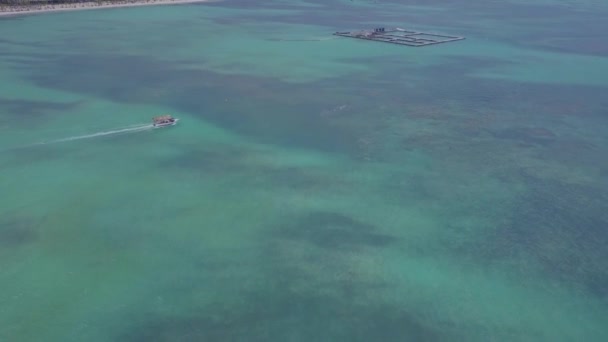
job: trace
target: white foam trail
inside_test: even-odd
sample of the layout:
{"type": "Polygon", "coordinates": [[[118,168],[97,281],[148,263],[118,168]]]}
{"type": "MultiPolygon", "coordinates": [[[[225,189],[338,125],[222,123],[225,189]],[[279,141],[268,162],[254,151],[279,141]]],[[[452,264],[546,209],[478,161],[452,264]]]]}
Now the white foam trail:
{"type": "Polygon", "coordinates": [[[85,135],[80,136],[76,136],[45,142],[39,143],[36,145],[45,144],[49,144],[56,143],[65,142],[84,139],[88,139],[103,136],[118,134],[122,133],[135,132],[146,130],[154,128],[153,124],[149,124],[145,125],[140,125],[133,127],[113,130],[101,132],[85,135]]]}
{"type": "Polygon", "coordinates": [[[65,138],[47,141],[16,147],[11,148],[3,150],[4,151],[26,148],[37,146],[66,142],[85,139],[89,139],[104,136],[119,134],[130,133],[134,133],[148,130],[156,128],[153,124],[137,124],[139,125],[129,126],[125,128],[121,128],[89,134],[85,135],[73,136],[65,138]]]}

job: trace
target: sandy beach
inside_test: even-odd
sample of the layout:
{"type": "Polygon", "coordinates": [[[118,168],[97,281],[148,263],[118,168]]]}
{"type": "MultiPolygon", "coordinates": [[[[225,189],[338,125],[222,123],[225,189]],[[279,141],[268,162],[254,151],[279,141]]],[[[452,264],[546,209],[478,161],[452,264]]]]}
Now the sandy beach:
{"type": "Polygon", "coordinates": [[[0,16],[11,16],[37,14],[55,12],[81,10],[106,9],[111,8],[145,6],[160,5],[171,5],[221,1],[219,0],[144,0],[128,1],[99,2],[94,2],[73,4],[41,5],[17,6],[7,6],[9,5],[0,6],[0,16]]]}

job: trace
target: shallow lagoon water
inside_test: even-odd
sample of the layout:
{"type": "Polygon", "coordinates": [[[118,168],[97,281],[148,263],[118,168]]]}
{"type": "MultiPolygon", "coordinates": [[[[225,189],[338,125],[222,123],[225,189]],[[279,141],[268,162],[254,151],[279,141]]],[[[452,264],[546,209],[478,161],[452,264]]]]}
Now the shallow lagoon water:
{"type": "Polygon", "coordinates": [[[608,242],[607,110],[608,60],[600,39],[607,7],[589,2],[575,11],[564,2],[432,3],[317,1],[224,2],[211,4],[102,10],[39,15],[0,20],[0,182],[0,339],[11,341],[313,341],[572,341],[602,341],[607,338],[608,242]],[[421,48],[410,48],[330,36],[337,30],[385,25],[465,35],[465,41],[421,48]],[[147,124],[152,116],[168,112],[181,119],[178,126],[30,146],[35,144],[147,124]]]}

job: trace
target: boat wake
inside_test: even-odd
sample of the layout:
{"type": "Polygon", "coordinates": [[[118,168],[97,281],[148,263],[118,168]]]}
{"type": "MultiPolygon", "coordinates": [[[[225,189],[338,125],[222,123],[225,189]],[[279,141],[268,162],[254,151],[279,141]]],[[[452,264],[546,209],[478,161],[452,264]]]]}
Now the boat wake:
{"type": "Polygon", "coordinates": [[[122,134],[133,133],[141,132],[157,128],[152,124],[140,124],[131,126],[93,133],[84,135],[74,136],[58,139],[40,142],[16,147],[10,148],[3,151],[27,148],[38,146],[54,144],[86,139],[90,139],[105,136],[122,134]]]}
{"type": "Polygon", "coordinates": [[[94,133],[86,135],[76,136],[60,139],[44,142],[38,143],[35,145],[58,143],[86,139],[94,138],[103,136],[119,134],[124,133],[133,133],[147,130],[155,128],[152,124],[147,124],[143,125],[140,125],[126,128],[118,129],[107,131],[94,133]]]}

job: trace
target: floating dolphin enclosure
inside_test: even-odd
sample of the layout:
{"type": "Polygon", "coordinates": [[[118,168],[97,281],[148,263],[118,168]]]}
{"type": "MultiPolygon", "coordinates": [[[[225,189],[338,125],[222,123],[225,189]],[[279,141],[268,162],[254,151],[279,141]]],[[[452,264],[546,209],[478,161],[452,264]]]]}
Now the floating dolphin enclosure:
{"type": "Polygon", "coordinates": [[[336,32],[332,35],[354,38],[377,41],[401,45],[417,47],[437,44],[451,42],[466,39],[463,37],[414,31],[399,28],[387,29],[383,28],[375,28],[373,31],[365,30],[353,32],[336,32]]]}

